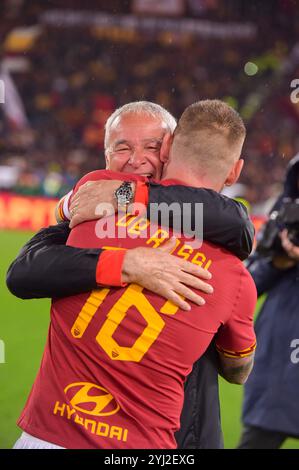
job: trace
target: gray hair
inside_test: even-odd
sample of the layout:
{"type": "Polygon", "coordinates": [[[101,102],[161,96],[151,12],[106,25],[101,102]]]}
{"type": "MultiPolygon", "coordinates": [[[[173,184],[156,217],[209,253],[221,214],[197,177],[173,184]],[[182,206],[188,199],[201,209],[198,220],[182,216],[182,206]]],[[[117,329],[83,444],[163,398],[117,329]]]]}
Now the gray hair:
{"type": "Polygon", "coordinates": [[[111,129],[116,119],[121,115],[134,113],[139,114],[144,114],[159,119],[166,125],[169,132],[173,134],[177,124],[175,119],[166,109],[159,105],[155,103],[147,101],[136,101],[124,105],[121,107],[115,110],[107,120],[105,126],[105,133],[104,144],[105,150],[107,150],[111,129]]]}

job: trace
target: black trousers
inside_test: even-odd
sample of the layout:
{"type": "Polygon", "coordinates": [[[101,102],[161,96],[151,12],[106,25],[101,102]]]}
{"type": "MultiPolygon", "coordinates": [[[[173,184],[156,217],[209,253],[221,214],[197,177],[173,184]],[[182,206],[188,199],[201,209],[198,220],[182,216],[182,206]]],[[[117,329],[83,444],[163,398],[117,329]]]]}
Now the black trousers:
{"type": "Polygon", "coordinates": [[[290,436],[281,432],[271,431],[257,427],[248,426],[243,428],[241,438],[239,444],[237,448],[240,449],[279,449],[285,440],[290,436]]]}

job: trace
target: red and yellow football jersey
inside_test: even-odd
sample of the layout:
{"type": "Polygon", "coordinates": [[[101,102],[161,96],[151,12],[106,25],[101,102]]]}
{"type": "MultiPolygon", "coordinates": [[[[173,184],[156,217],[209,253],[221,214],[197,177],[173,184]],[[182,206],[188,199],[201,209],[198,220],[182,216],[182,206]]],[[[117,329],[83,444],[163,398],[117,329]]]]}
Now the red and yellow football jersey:
{"type": "MultiPolygon", "coordinates": [[[[256,301],[256,291],[252,278],[238,258],[221,248],[206,242],[196,249],[181,236],[173,254],[208,269],[212,274],[213,295],[205,295],[206,304],[201,307],[193,305],[190,312],[180,310],[171,303],[138,285],[130,285],[120,288],[100,288],[92,292],[52,301],[51,321],[47,343],[38,375],[19,421],[20,427],[29,434],[67,448],[176,448],[174,433],[178,429],[184,394],[184,380],[191,370],[193,363],[204,353],[215,334],[217,347],[228,355],[237,357],[251,353],[255,343],[253,324],[253,312],[256,301]]],[[[69,237],[68,244],[79,247],[106,247],[112,251],[140,246],[156,248],[162,242],[161,237],[170,235],[168,230],[153,225],[143,216],[123,215],[114,221],[115,233],[108,238],[99,238],[104,230],[103,221],[99,227],[97,221],[85,222],[74,228],[69,237]],[[125,235],[124,239],[119,237],[119,229],[125,235]]],[[[79,182],[77,187],[89,179],[112,178],[133,180],[133,176],[119,175],[111,172],[99,171],[88,175],[79,182]]],[[[170,181],[163,184],[178,184],[170,181]]]]}

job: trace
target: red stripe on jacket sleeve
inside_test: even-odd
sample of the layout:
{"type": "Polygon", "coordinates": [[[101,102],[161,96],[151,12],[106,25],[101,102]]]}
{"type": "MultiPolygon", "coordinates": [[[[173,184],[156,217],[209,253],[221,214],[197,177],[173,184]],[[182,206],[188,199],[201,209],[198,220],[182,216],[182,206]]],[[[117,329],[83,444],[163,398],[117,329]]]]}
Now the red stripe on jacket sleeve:
{"type": "Polygon", "coordinates": [[[122,267],[126,250],[124,249],[120,249],[118,250],[106,250],[100,255],[96,270],[96,278],[97,284],[102,285],[123,287],[128,284],[122,282],[121,278],[122,274],[122,267]]]}

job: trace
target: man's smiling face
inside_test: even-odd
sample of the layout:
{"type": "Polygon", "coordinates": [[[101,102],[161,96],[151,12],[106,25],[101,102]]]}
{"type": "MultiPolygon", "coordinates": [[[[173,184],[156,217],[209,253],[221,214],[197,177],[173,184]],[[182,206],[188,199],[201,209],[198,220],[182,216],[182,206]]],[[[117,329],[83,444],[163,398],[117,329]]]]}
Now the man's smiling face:
{"type": "Polygon", "coordinates": [[[160,119],[141,113],[130,113],[119,117],[114,122],[110,131],[108,146],[106,150],[106,166],[109,170],[128,173],[132,173],[160,180],[163,165],[160,159],[160,151],[163,138],[167,130],[166,125],[160,119]]]}

